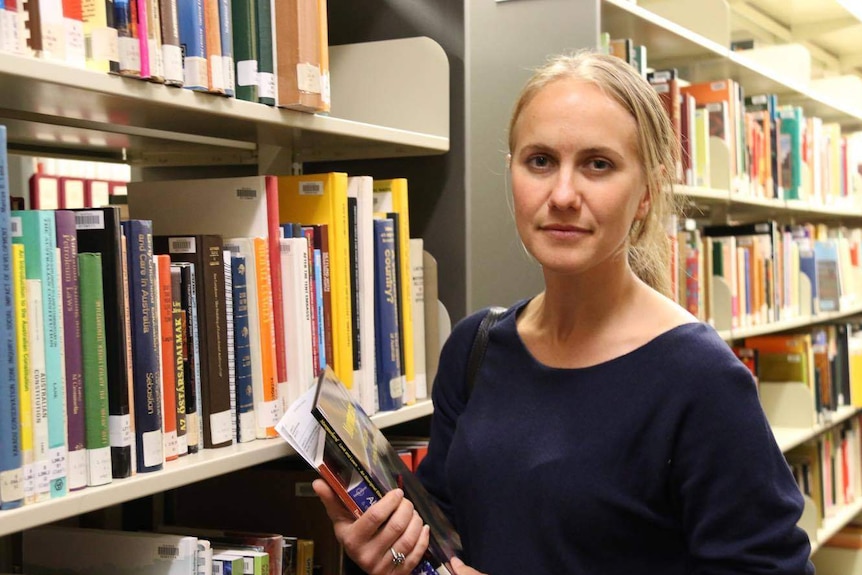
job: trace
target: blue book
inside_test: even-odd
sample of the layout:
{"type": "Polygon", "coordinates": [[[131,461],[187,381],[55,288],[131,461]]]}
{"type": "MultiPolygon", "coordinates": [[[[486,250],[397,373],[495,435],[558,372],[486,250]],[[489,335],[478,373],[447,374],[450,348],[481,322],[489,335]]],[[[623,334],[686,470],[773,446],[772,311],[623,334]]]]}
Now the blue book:
{"type": "Polygon", "coordinates": [[[225,96],[234,97],[236,92],[235,87],[235,74],[233,48],[232,0],[219,0],[218,6],[219,10],[220,34],[222,58],[224,73],[225,96]]]}
{"type": "Polygon", "coordinates": [[[325,326],[323,300],[323,267],[321,249],[313,249],[313,263],[314,281],[316,312],[318,320],[317,323],[318,348],[319,358],[319,369],[323,370],[327,364],[326,348],[325,343],[325,326]]]}
{"type": "Polygon", "coordinates": [[[0,485],[9,486],[9,491],[0,491],[0,509],[8,509],[20,506],[24,497],[24,488],[22,468],[22,449],[19,422],[17,354],[14,295],[13,296],[10,220],[10,192],[8,176],[7,145],[6,128],[0,124],[0,377],[2,381],[0,388],[0,485]]]}
{"type": "Polygon", "coordinates": [[[203,0],[177,0],[177,13],[179,29],[180,44],[183,56],[184,80],[184,87],[190,89],[198,91],[208,91],[208,76],[204,21],[203,0]]]}
{"type": "Polygon", "coordinates": [[[400,336],[398,320],[398,308],[397,263],[395,244],[395,227],[392,218],[374,219],[374,291],[376,362],[376,382],[378,393],[379,411],[389,411],[399,409],[403,402],[403,383],[400,360],[400,336]]]}
{"type": "Polygon", "coordinates": [[[148,220],[128,220],[121,223],[126,238],[127,248],[128,285],[132,341],[133,389],[137,471],[150,472],[162,469],[164,458],[164,444],[162,435],[160,350],[160,341],[157,330],[158,322],[155,299],[158,288],[155,284],[153,255],[152,222],[148,220]]]}
{"type": "Polygon", "coordinates": [[[48,447],[50,463],[48,474],[51,497],[59,497],[67,494],[67,458],[66,393],[64,382],[65,365],[63,361],[62,307],[59,296],[60,285],[54,212],[46,210],[12,211],[12,215],[20,224],[20,234],[12,238],[13,243],[21,243],[25,249],[25,273],[27,280],[40,280],[43,305],[43,319],[42,323],[46,377],[48,434],[48,447]]]}
{"type": "Polygon", "coordinates": [[[245,256],[232,255],[231,260],[231,267],[233,283],[233,292],[234,352],[236,391],[236,415],[239,443],[256,439],[254,415],[254,403],[252,381],[252,364],[248,307],[248,300],[245,256]]]}

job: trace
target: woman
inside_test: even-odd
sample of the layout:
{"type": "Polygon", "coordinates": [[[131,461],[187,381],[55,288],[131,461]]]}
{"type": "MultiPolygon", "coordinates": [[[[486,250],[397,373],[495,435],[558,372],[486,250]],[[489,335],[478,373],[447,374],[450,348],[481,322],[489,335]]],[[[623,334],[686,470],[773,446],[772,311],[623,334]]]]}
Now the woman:
{"type": "MultiPolygon", "coordinates": [[[[429,452],[418,475],[459,530],[465,557],[451,563],[456,575],[488,574],[812,574],[808,537],[797,526],[803,499],[761,410],[752,376],[714,332],[668,298],[668,245],[663,225],[672,206],[672,175],[678,148],[669,122],[653,89],[627,64],[613,57],[581,53],[552,60],[530,79],[516,104],[509,130],[509,162],[516,226],[525,248],[543,268],[544,291],[511,307],[492,330],[477,384],[468,400],[465,379],[467,358],[482,312],[460,321],[442,350],[433,396],[435,406],[429,452]]],[[[321,481],[314,484],[348,553],[368,574],[408,573],[427,546],[427,530],[400,493],[391,493],[355,522],[321,481]]]]}

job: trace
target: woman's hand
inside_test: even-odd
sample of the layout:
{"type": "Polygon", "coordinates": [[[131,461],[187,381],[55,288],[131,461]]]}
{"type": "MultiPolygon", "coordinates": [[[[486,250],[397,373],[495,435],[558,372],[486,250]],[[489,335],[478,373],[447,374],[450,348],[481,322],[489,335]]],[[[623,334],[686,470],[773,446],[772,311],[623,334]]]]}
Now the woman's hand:
{"type": "Polygon", "coordinates": [[[358,518],[353,515],[324,480],[318,479],[313,482],[314,490],[323,503],[329,518],[333,522],[336,539],[341,543],[349,557],[364,571],[370,575],[385,575],[410,573],[421,560],[428,546],[429,538],[429,529],[422,521],[411,502],[405,498],[401,489],[390,491],[358,518]]]}
{"type": "Polygon", "coordinates": [[[453,557],[450,561],[450,565],[453,570],[453,575],[486,575],[466,565],[458,557],[453,557]]]}

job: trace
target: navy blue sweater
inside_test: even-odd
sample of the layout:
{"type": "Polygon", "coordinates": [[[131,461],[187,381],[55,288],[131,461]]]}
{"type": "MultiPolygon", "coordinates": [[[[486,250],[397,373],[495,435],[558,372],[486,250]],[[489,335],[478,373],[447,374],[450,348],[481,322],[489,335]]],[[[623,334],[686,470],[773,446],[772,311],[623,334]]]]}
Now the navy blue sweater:
{"type": "Polygon", "coordinates": [[[534,360],[516,332],[515,317],[527,302],[521,302],[509,310],[491,332],[489,344],[473,395],[466,401],[465,366],[482,311],[458,323],[443,349],[433,390],[434,409],[430,449],[419,470],[419,476],[463,536],[465,563],[491,575],[538,575],[813,574],[808,537],[796,525],[802,510],[802,497],[760,407],[753,378],[709,325],[689,324],[672,329],[630,353],[592,367],[577,369],[551,369],[534,360]]]}

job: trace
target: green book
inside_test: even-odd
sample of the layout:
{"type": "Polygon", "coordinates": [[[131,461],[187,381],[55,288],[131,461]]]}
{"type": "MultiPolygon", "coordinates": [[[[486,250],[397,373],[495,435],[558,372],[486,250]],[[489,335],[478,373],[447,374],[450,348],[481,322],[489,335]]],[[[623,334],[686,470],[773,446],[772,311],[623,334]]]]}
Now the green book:
{"type": "Polygon", "coordinates": [[[109,435],[109,417],[104,298],[103,294],[101,253],[79,253],[78,258],[83,365],[85,426],[85,445],[88,463],[88,486],[102,485],[112,481],[111,457],[109,435]]]}
{"type": "Polygon", "coordinates": [[[274,25],[275,17],[272,0],[253,0],[257,17],[258,73],[258,102],[269,105],[277,105],[275,70],[275,58],[274,25]]]}
{"type": "Polygon", "coordinates": [[[236,98],[257,103],[259,99],[258,88],[258,29],[255,0],[232,0],[231,7],[233,26],[233,48],[236,71],[236,98]]]}
{"type": "Polygon", "coordinates": [[[231,548],[214,546],[213,549],[214,554],[229,556],[234,556],[242,558],[243,564],[243,568],[241,572],[245,575],[269,575],[269,555],[267,552],[238,547],[231,548]]]}

